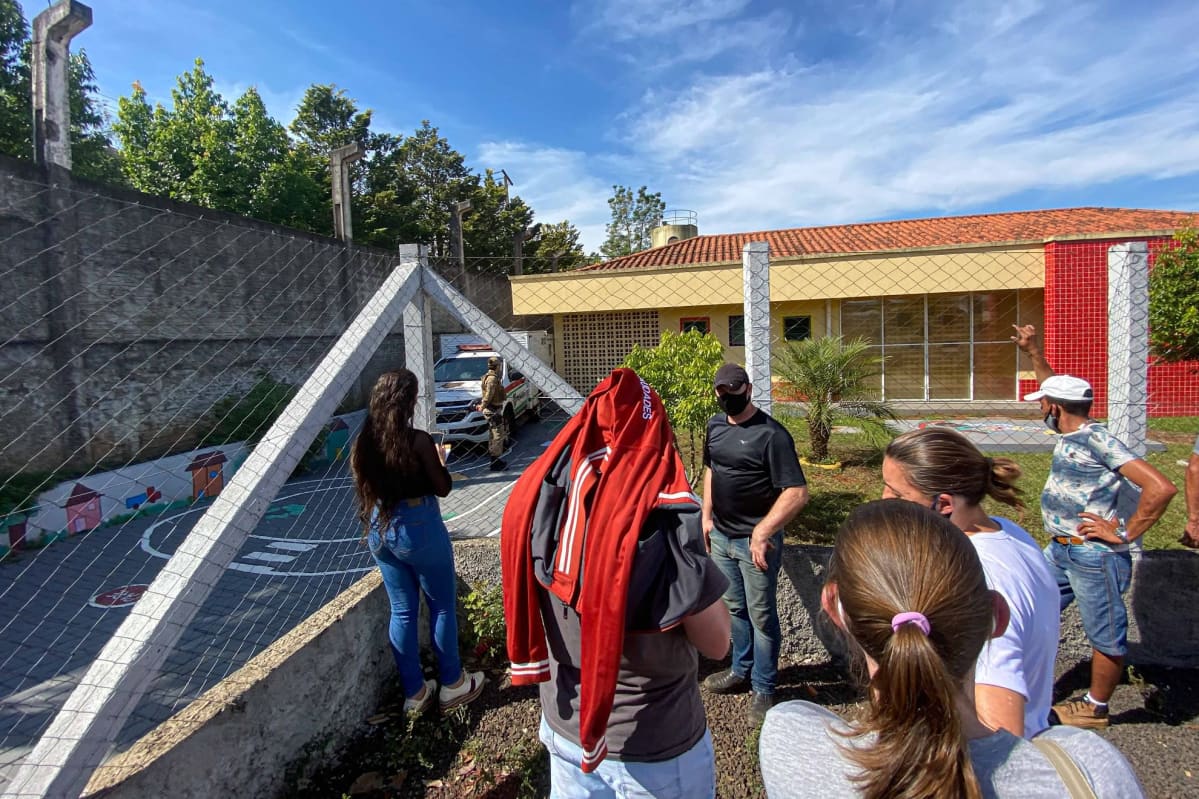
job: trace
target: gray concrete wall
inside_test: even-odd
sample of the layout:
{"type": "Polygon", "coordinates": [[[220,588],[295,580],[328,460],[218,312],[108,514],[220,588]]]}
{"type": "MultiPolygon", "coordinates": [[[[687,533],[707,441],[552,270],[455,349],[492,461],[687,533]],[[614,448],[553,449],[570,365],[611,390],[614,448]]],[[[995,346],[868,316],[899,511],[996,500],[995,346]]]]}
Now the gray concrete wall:
{"type": "MultiPolygon", "coordinates": [[[[197,422],[219,399],[246,391],[262,372],[291,385],[302,381],[398,262],[397,255],[161,198],[73,180],[67,172],[0,156],[0,270],[6,287],[0,309],[0,417],[6,430],[19,431],[0,451],[0,471],[74,469],[146,459],[193,446],[202,429],[197,422]]],[[[402,364],[402,340],[398,327],[374,358],[348,403],[360,406],[364,391],[381,370],[402,364]]]]}
{"type": "MultiPolygon", "coordinates": [[[[221,796],[272,797],[331,757],[361,729],[363,720],[375,711],[383,686],[395,673],[386,645],[388,606],[377,574],[371,574],[177,715],[96,772],[86,794],[124,799],[221,796]]],[[[1199,667],[1199,556],[1188,552],[1148,552],[1135,566],[1133,587],[1126,598],[1133,618],[1130,663],[1199,667]]],[[[818,546],[787,546],[778,598],[784,635],[782,658],[792,662],[825,662],[831,655],[844,659],[843,641],[819,610],[819,593],[832,549],[818,546]]],[[[497,584],[500,578],[498,538],[455,542],[455,556],[460,582],[497,584]]],[[[1090,653],[1075,610],[1069,610],[1064,618],[1061,648],[1065,660],[1089,658],[1090,653]]]]}
{"type": "Polygon", "coordinates": [[[274,797],[292,780],[299,779],[333,757],[360,728],[361,722],[376,710],[386,682],[394,677],[395,667],[386,643],[389,608],[378,572],[372,572],[244,666],[95,772],[84,796],[147,799],[231,796],[242,797],[274,797]]]}

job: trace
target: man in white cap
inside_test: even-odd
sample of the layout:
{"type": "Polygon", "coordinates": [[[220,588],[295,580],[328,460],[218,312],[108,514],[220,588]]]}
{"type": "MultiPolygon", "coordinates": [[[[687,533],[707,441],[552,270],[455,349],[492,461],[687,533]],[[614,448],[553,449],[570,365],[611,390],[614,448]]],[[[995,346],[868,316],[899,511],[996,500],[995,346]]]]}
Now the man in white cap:
{"type": "Polygon", "coordinates": [[[1051,540],[1044,551],[1060,589],[1062,610],[1075,599],[1093,652],[1089,692],[1052,707],[1060,724],[1097,729],[1109,726],[1108,702],[1120,680],[1127,647],[1127,612],[1122,597],[1132,579],[1129,543],[1141,537],[1161,516],[1178,489],[1159,471],[1140,458],[1089,416],[1094,392],[1088,382],[1076,377],[1055,374],[1041,352],[1033,325],[1017,326],[1012,341],[1032,360],[1040,389],[1024,396],[1025,401],[1039,401],[1046,425],[1058,435],[1049,476],[1041,497],[1044,527],[1051,540]],[[1127,519],[1118,519],[1117,504],[1124,479],[1141,491],[1135,512],[1127,519]]]}

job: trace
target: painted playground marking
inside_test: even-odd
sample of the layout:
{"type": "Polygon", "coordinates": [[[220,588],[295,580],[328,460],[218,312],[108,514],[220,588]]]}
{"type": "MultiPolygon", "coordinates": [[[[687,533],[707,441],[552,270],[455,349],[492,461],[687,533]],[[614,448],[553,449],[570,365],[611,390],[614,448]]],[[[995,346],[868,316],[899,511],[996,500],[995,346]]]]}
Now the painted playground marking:
{"type": "Polygon", "coordinates": [[[88,605],[98,608],[105,609],[130,606],[136,603],[150,586],[142,584],[134,585],[128,585],[106,590],[93,595],[88,601],[88,605]]]}
{"type": "MultiPolygon", "coordinates": [[[[266,541],[265,546],[277,551],[252,551],[241,554],[227,566],[231,570],[253,574],[284,577],[319,577],[368,572],[375,567],[365,546],[359,552],[337,553],[327,557],[329,561],[351,557],[367,560],[364,565],[355,564],[317,571],[296,571],[287,569],[287,565],[295,562],[298,558],[323,546],[362,542],[362,537],[355,531],[353,535],[327,538],[304,538],[253,533],[248,536],[248,540],[266,541]]],[[[281,521],[288,518],[299,520],[306,507],[293,501],[301,497],[309,497],[332,491],[347,491],[351,485],[348,477],[318,479],[288,484],[286,494],[282,494],[273,500],[264,520],[281,521]]],[[[140,546],[147,554],[167,560],[172,555],[155,546],[153,541],[156,530],[169,524],[163,535],[168,535],[177,529],[176,521],[190,514],[203,512],[205,508],[192,508],[162,519],[149,526],[141,537],[140,546]]]]}

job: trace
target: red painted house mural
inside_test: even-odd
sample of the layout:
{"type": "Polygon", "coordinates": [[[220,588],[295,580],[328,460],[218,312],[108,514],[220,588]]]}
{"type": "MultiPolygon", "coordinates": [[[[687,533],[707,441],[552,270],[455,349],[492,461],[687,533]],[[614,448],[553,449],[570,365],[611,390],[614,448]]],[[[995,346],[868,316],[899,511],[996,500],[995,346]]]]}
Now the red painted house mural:
{"type": "Polygon", "coordinates": [[[192,499],[218,496],[223,487],[223,464],[228,461],[223,452],[218,450],[197,456],[186,469],[192,474],[192,499]]]}
{"type": "Polygon", "coordinates": [[[98,527],[102,520],[101,499],[99,494],[81,483],[76,483],[66,503],[67,529],[71,534],[84,532],[98,527]]]}

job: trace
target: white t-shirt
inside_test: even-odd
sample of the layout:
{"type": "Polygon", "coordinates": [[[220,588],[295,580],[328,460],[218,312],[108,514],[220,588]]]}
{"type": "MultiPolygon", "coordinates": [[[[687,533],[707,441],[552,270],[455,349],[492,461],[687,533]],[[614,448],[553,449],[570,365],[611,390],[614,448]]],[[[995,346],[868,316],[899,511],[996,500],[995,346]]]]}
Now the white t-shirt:
{"type": "Polygon", "coordinates": [[[969,537],[982,563],[989,587],[1004,597],[1010,609],[1011,617],[1005,633],[987,643],[980,654],[975,673],[975,684],[998,686],[1018,693],[1025,697],[1024,737],[1030,738],[1047,728],[1054,681],[1054,668],[1060,636],[1060,591],[1043,554],[1033,538],[1022,528],[1008,519],[996,517],[992,520],[1001,527],[1000,531],[976,533],[969,537]]]}
{"type": "MultiPolygon", "coordinates": [[[[768,712],[759,740],[759,761],[767,796],[771,799],[852,799],[861,795],[851,778],[859,772],[859,767],[845,757],[845,745],[871,746],[874,737],[846,738],[832,731],[849,729],[843,721],[827,709],[804,701],[789,701],[776,706],[768,712]]],[[[1067,796],[1066,788],[1050,760],[1032,743],[1001,730],[987,737],[968,741],[971,760],[984,799],[1061,799],[1067,796]]],[[[1094,792],[1100,799],[1139,799],[1146,795],[1129,763],[1114,746],[1092,731],[1056,726],[1039,736],[1056,742],[1078,766],[1094,792]]]]}

